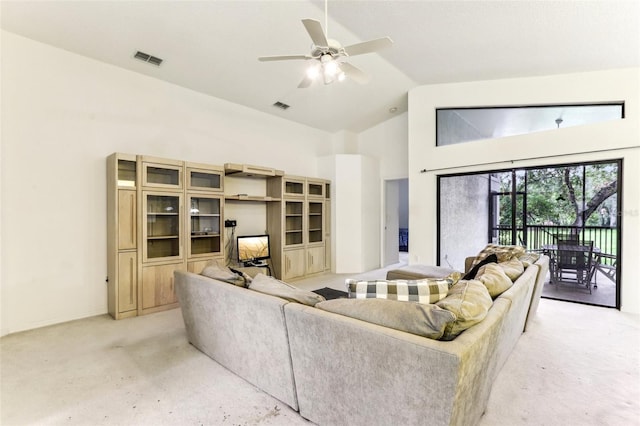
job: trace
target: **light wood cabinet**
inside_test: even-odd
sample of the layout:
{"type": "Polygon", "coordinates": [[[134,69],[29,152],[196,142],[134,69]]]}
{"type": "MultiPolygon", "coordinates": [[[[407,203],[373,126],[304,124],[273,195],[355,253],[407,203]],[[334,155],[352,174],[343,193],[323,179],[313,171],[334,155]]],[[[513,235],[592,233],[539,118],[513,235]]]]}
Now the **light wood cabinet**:
{"type": "Polygon", "coordinates": [[[107,177],[108,303],[109,313],[117,319],[178,307],[173,286],[173,272],[177,269],[200,273],[208,261],[224,256],[224,236],[222,232],[224,201],[224,168],[219,166],[146,156],[116,153],[107,158],[107,177]]]}
{"type": "Polygon", "coordinates": [[[137,270],[138,266],[137,247],[137,222],[138,212],[137,191],[139,187],[137,173],[138,169],[136,156],[127,154],[113,154],[107,158],[107,203],[108,207],[107,216],[107,281],[108,311],[113,318],[119,319],[137,315],[137,270]]]}
{"type": "Polygon", "coordinates": [[[298,278],[313,274],[321,273],[330,268],[327,264],[326,258],[330,258],[330,246],[326,247],[326,208],[325,210],[327,180],[294,176],[284,176],[270,182],[270,189],[274,195],[282,196],[282,201],[269,206],[267,211],[268,221],[268,231],[272,238],[272,248],[271,252],[274,275],[284,280],[298,278]]]}
{"type": "Polygon", "coordinates": [[[271,272],[278,278],[290,281],[331,269],[330,224],[330,183],[323,179],[284,175],[284,171],[266,167],[230,163],[220,166],[140,155],[114,153],[107,158],[107,272],[108,310],[115,320],[177,307],[173,275],[176,270],[186,270],[199,274],[210,260],[225,261],[225,204],[235,209],[249,207],[253,209],[255,203],[264,203],[266,210],[266,226],[271,242],[271,272]]]}

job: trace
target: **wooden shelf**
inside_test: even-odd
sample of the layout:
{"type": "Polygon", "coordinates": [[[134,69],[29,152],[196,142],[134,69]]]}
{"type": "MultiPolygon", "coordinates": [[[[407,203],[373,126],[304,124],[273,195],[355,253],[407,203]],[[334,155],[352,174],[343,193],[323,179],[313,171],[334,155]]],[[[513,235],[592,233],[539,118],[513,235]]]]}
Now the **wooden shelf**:
{"type": "Polygon", "coordinates": [[[264,202],[274,202],[281,201],[281,199],[268,196],[263,196],[241,195],[225,195],[225,200],[249,201],[264,202]]]}
{"type": "Polygon", "coordinates": [[[266,167],[243,164],[226,163],[224,166],[225,175],[230,176],[230,175],[242,177],[250,177],[263,178],[280,176],[284,176],[284,171],[266,167]]]}

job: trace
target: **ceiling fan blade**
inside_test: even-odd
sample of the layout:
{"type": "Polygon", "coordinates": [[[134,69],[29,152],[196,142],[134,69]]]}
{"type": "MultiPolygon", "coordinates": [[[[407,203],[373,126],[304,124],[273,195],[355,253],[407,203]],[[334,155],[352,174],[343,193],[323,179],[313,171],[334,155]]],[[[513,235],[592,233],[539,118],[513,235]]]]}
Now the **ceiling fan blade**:
{"type": "Polygon", "coordinates": [[[360,84],[365,84],[370,81],[370,77],[360,69],[348,63],[344,62],[340,64],[340,68],[344,73],[346,77],[360,84]]]}
{"type": "Polygon", "coordinates": [[[321,47],[328,47],[328,42],[326,36],[319,21],[311,19],[303,19],[302,22],[314,44],[315,45],[321,47]]]}
{"type": "Polygon", "coordinates": [[[308,55],[282,55],[280,56],[267,56],[259,57],[258,60],[261,61],[271,61],[292,60],[301,60],[312,59],[312,57],[308,55]]]}
{"type": "Polygon", "coordinates": [[[307,88],[312,84],[313,80],[307,76],[305,76],[303,80],[299,83],[298,88],[307,88]]]}
{"type": "Polygon", "coordinates": [[[390,37],[385,37],[376,39],[354,44],[343,48],[348,56],[352,56],[364,54],[374,52],[382,49],[387,48],[392,46],[393,42],[390,37]]]}

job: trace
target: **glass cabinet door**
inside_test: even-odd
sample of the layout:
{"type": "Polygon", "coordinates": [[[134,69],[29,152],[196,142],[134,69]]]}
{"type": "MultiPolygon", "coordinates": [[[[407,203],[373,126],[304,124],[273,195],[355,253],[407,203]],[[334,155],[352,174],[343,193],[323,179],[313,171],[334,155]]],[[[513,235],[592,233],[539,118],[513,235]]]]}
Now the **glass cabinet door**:
{"type": "Polygon", "coordinates": [[[189,206],[189,233],[190,237],[189,250],[189,257],[208,256],[222,253],[221,222],[221,198],[195,195],[191,195],[188,200],[189,206]]]}
{"type": "Polygon", "coordinates": [[[323,231],[323,202],[308,202],[308,243],[322,242],[324,234],[323,231]]]}
{"type": "Polygon", "coordinates": [[[152,193],[144,192],[144,209],[143,213],[144,217],[144,229],[143,236],[144,240],[143,255],[143,260],[148,261],[159,260],[169,258],[181,258],[181,252],[180,236],[181,232],[181,207],[182,195],[178,194],[174,195],[170,194],[152,193]]]}
{"type": "Polygon", "coordinates": [[[136,161],[122,159],[118,159],[118,166],[117,179],[118,187],[136,188],[136,161]]]}
{"type": "Polygon", "coordinates": [[[313,181],[309,180],[308,182],[307,180],[307,193],[308,197],[313,197],[324,198],[325,194],[324,192],[325,186],[323,182],[319,181],[313,181]]]}
{"type": "Polygon", "coordinates": [[[292,197],[303,197],[305,193],[305,184],[304,179],[284,178],[283,181],[283,196],[292,197]]]}
{"type": "Polygon", "coordinates": [[[171,189],[182,189],[182,176],[183,170],[182,166],[178,165],[143,162],[142,165],[142,182],[144,187],[153,187],[171,189]]]}
{"type": "Polygon", "coordinates": [[[223,171],[209,170],[193,168],[187,167],[187,189],[198,191],[223,191],[223,171]]]}
{"type": "Polygon", "coordinates": [[[303,245],[303,201],[285,201],[284,204],[284,228],[285,233],[284,238],[284,245],[287,246],[303,245]]]}

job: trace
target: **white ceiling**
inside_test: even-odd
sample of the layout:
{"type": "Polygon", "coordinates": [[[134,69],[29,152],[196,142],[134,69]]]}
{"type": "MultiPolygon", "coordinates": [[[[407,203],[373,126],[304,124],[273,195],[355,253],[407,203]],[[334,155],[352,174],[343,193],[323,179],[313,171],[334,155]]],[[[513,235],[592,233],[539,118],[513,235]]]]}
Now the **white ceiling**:
{"type": "Polygon", "coordinates": [[[381,52],[349,58],[349,62],[370,74],[373,79],[365,86],[349,81],[329,85],[315,84],[306,90],[296,88],[304,75],[305,61],[259,62],[257,56],[309,53],[311,41],[301,22],[303,18],[316,19],[325,24],[323,0],[257,1],[13,1],[1,0],[1,21],[3,29],[89,57],[329,132],[344,130],[359,132],[393,116],[389,109],[396,106],[397,114],[407,110],[407,91],[418,85],[437,83],[507,78],[640,66],[640,1],[601,0],[597,1],[560,0],[450,1],[329,1],[328,35],[346,45],[389,35],[394,41],[393,47],[381,52]],[[159,68],[132,58],[137,50],[162,58],[164,62],[159,68]],[[278,100],[291,106],[286,112],[271,105],[278,100]]]}

